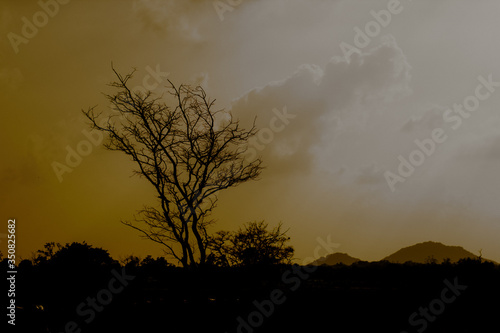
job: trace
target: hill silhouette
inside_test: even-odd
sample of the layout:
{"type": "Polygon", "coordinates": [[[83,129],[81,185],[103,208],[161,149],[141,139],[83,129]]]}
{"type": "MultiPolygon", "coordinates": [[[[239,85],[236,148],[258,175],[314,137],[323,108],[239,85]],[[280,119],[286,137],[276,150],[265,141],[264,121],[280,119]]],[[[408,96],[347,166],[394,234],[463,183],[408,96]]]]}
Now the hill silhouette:
{"type": "Polygon", "coordinates": [[[349,255],[345,253],[334,253],[324,257],[322,257],[311,263],[310,265],[334,265],[339,264],[350,265],[356,262],[360,261],[360,259],[352,257],[349,255]]]}
{"type": "MultiPolygon", "coordinates": [[[[466,250],[460,246],[449,246],[439,242],[427,241],[403,248],[388,256],[382,259],[384,261],[388,261],[392,263],[403,263],[407,262],[422,263],[442,263],[444,260],[449,259],[451,263],[455,263],[462,259],[470,258],[477,260],[478,256],[466,250]]],[[[337,252],[318,259],[309,265],[324,265],[332,266],[339,264],[350,265],[363,260],[351,256],[346,253],[337,252]]],[[[494,261],[482,258],[483,260],[495,263],[494,261]]]]}
{"type": "Polygon", "coordinates": [[[417,263],[428,263],[433,261],[440,263],[449,258],[451,262],[457,262],[461,259],[469,258],[476,259],[479,257],[459,246],[450,246],[437,242],[428,241],[426,242],[420,243],[407,247],[401,249],[383,259],[393,263],[403,263],[409,261],[417,263]]]}

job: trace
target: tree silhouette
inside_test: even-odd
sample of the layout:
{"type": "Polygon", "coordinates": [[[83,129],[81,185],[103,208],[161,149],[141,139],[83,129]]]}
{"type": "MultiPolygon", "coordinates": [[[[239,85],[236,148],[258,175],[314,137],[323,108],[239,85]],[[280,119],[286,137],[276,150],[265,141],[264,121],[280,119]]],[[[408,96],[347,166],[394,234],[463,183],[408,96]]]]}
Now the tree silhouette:
{"type": "Polygon", "coordinates": [[[51,264],[56,266],[68,268],[69,266],[73,267],[99,267],[112,265],[115,261],[110,256],[107,250],[100,248],[96,248],[90,245],[85,242],[81,243],[75,242],[62,246],[60,243],[50,242],[44,245],[44,250],[37,250],[38,255],[32,259],[35,264],[51,263],[51,264]]]}
{"type": "Polygon", "coordinates": [[[293,256],[294,251],[293,247],[285,245],[291,239],[286,235],[286,231],[281,231],[282,223],[272,230],[268,230],[268,224],[263,221],[259,222],[251,222],[245,225],[244,228],[233,233],[225,231],[221,231],[211,238],[210,247],[211,252],[209,258],[210,262],[215,265],[222,266],[239,266],[266,265],[282,263],[290,263],[293,256]]]}
{"type": "Polygon", "coordinates": [[[108,140],[105,144],[106,149],[120,151],[131,157],[137,167],[134,173],[144,177],[155,188],[159,201],[158,208],[146,205],[134,222],[121,221],[126,225],[140,231],[144,237],[163,245],[167,254],[171,255],[181,262],[184,267],[205,264],[208,235],[206,227],[214,221],[209,219],[210,214],[216,205],[218,192],[250,180],[256,179],[262,170],[260,158],[249,162],[243,158],[248,147],[248,139],[257,133],[254,125],[248,131],[240,128],[239,122],[220,110],[214,110],[214,100],[209,99],[203,88],[184,85],[177,87],[169,80],[170,86],[167,90],[173,98],[174,107],[168,107],[161,97],[154,97],[150,91],[145,94],[134,92],[127,85],[134,72],[125,76],[120,75],[112,68],[118,80],[110,85],[119,90],[115,94],[106,96],[118,114],[107,117],[91,108],[83,112],[90,121],[92,128],[107,134],[108,140]]]}
{"type": "Polygon", "coordinates": [[[44,244],[44,250],[37,250],[36,254],[33,254],[33,258],[32,259],[35,264],[45,263],[46,262],[50,260],[54,256],[56,252],[62,249],[64,247],[59,243],[53,242],[49,242],[44,244]]]}

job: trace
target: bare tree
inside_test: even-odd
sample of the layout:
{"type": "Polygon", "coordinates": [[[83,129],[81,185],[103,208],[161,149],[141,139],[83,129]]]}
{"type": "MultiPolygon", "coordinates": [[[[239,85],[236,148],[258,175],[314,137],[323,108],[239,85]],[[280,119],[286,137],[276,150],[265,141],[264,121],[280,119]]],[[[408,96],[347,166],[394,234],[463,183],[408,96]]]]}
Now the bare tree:
{"type": "Polygon", "coordinates": [[[239,121],[221,110],[214,110],[214,100],[209,99],[203,88],[184,85],[176,86],[169,80],[167,91],[173,98],[174,107],[169,107],[161,96],[157,97],[150,91],[145,94],[134,92],[129,88],[128,83],[134,72],[122,77],[113,67],[117,80],[109,85],[119,90],[114,94],[106,96],[116,113],[110,116],[95,112],[95,107],[82,111],[90,121],[92,128],[107,134],[106,149],[124,152],[136,163],[134,173],[144,177],[154,188],[160,201],[157,207],[145,206],[134,222],[122,221],[122,223],[141,232],[143,236],[164,246],[166,253],[176,258],[185,267],[206,263],[206,250],[208,242],[207,226],[214,222],[209,217],[217,202],[217,192],[257,178],[262,169],[262,161],[258,159],[251,161],[245,160],[244,155],[248,147],[248,139],[256,134],[255,123],[249,130],[241,129],[239,121]]]}

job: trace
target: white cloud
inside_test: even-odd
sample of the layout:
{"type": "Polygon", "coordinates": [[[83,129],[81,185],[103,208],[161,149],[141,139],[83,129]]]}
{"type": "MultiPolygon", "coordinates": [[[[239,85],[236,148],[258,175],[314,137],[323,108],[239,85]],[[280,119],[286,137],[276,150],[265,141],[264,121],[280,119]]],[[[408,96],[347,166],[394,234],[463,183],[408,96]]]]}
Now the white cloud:
{"type": "Polygon", "coordinates": [[[168,0],[134,0],[133,7],[134,11],[146,29],[155,31],[161,33],[165,33],[175,35],[193,42],[202,41],[202,31],[200,28],[203,18],[200,14],[201,1],[189,0],[182,1],[168,0]]]}
{"type": "Polygon", "coordinates": [[[332,154],[331,148],[345,143],[337,134],[364,130],[367,125],[365,116],[381,105],[385,105],[410,93],[409,85],[411,68],[407,62],[403,53],[393,38],[387,37],[379,46],[361,55],[354,57],[349,64],[341,58],[333,57],[324,70],[317,65],[306,64],[299,67],[297,71],[285,79],[267,84],[264,87],[253,89],[232,103],[232,113],[248,122],[257,116],[259,128],[265,127],[270,120],[273,108],[281,108],[286,105],[289,113],[296,116],[282,132],[276,134],[274,139],[263,151],[266,163],[270,165],[279,165],[279,172],[295,170],[305,173],[310,172],[314,162],[322,160],[322,156],[332,154]],[[286,150],[287,155],[276,152],[286,150]]]}

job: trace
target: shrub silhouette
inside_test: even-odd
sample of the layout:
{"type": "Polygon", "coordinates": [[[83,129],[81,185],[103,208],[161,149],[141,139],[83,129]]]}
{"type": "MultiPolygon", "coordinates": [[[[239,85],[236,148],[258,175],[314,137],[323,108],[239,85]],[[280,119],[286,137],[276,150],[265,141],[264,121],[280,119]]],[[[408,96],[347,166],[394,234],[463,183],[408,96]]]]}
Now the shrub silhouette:
{"type": "Polygon", "coordinates": [[[225,231],[218,232],[215,237],[211,238],[209,247],[211,251],[209,258],[209,262],[215,265],[222,266],[248,266],[261,265],[284,264],[290,264],[294,251],[293,247],[286,245],[289,241],[291,237],[286,236],[286,231],[281,231],[282,223],[272,230],[268,230],[268,224],[263,221],[259,222],[251,222],[233,233],[225,231]]]}

